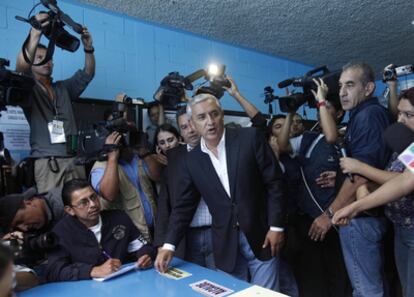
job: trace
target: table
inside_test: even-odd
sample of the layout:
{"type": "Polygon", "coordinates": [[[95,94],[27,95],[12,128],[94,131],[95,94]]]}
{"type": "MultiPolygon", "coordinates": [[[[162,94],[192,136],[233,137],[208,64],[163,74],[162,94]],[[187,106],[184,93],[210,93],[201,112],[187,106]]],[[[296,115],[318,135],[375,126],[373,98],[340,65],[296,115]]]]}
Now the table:
{"type": "Polygon", "coordinates": [[[205,279],[207,279],[237,292],[252,286],[248,283],[237,279],[223,272],[213,271],[197,265],[174,258],[171,265],[192,274],[191,276],[178,280],[169,279],[161,275],[154,269],[133,271],[126,274],[105,282],[100,282],[92,280],[87,280],[68,282],[64,282],[48,283],[20,293],[16,296],[27,297],[46,297],[51,296],[66,297],[102,297],[111,296],[122,297],[126,296],[153,297],[174,297],[203,296],[191,288],[189,284],[205,279]]]}

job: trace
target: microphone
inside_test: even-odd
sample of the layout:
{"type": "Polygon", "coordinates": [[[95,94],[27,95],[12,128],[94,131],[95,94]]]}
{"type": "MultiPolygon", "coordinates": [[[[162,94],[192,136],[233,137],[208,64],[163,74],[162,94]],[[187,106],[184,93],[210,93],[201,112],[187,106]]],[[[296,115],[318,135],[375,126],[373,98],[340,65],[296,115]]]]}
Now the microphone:
{"type": "Polygon", "coordinates": [[[206,73],[204,69],[199,69],[201,70],[198,70],[193,73],[192,73],[185,77],[185,80],[191,83],[206,75],[206,73]]]}
{"type": "MultiPolygon", "coordinates": [[[[338,143],[338,148],[339,146],[341,156],[345,158],[346,156],[347,158],[347,155],[345,147],[343,142],[342,141],[338,143]]],[[[354,178],[352,173],[348,173],[346,174],[348,178],[349,178],[352,183],[354,182],[354,178]]]]}
{"type": "Polygon", "coordinates": [[[293,79],[286,79],[286,80],[279,82],[278,85],[279,88],[283,88],[287,87],[293,83],[293,79]]]}

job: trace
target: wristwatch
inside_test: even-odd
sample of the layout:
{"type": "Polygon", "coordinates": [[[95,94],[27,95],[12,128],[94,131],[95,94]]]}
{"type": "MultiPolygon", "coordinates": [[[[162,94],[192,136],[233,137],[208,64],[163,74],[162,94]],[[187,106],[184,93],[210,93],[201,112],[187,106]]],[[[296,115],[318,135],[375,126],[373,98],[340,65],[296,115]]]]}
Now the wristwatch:
{"type": "Polygon", "coordinates": [[[331,219],[333,218],[334,214],[331,207],[328,207],[325,211],[326,215],[331,219]]]}
{"type": "Polygon", "coordinates": [[[91,49],[88,49],[84,48],[84,52],[87,53],[91,54],[94,53],[94,48],[92,45],[91,49]]]}

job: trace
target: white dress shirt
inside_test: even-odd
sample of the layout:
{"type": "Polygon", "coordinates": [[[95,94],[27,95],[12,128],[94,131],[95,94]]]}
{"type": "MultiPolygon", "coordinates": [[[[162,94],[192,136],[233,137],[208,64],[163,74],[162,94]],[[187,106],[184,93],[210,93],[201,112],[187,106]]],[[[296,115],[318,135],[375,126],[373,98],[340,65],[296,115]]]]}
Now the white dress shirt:
{"type": "MultiPolygon", "coordinates": [[[[231,197],[230,190],[229,180],[227,166],[227,162],[225,144],[225,131],[224,129],[222,137],[219,142],[217,146],[217,158],[214,154],[207,146],[204,139],[202,137],[200,143],[201,151],[209,155],[210,159],[217,174],[222,185],[229,197],[231,197]]],[[[162,248],[168,250],[175,251],[175,246],[171,244],[165,243],[162,248]]],[[[272,231],[281,232],[285,229],[271,225],[270,230],[272,231]]]]}

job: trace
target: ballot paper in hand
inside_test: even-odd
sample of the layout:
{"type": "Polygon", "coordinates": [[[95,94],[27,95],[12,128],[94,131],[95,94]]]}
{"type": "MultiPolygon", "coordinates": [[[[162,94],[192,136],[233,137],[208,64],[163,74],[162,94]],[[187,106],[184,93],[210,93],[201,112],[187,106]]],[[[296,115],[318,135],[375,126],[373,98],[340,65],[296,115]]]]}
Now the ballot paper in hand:
{"type": "Polygon", "coordinates": [[[126,264],[121,266],[119,270],[104,277],[98,278],[93,278],[93,280],[102,282],[124,274],[132,270],[138,269],[137,263],[135,262],[133,263],[126,264]]]}

